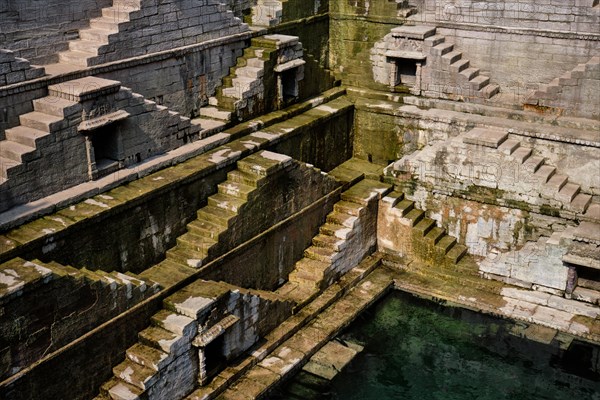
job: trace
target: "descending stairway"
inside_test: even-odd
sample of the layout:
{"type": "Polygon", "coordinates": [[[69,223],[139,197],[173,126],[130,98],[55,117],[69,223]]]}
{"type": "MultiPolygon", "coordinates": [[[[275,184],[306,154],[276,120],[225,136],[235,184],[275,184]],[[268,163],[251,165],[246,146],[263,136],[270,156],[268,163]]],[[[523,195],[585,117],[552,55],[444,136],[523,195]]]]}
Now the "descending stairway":
{"type": "Polygon", "coordinates": [[[471,66],[470,61],[463,57],[463,53],[457,50],[453,44],[447,42],[445,37],[436,33],[435,28],[432,28],[432,34],[424,39],[424,50],[428,50],[431,57],[432,65],[436,66],[443,71],[449,71],[455,79],[458,86],[458,92],[454,85],[446,85],[442,90],[447,94],[481,97],[488,99],[501,91],[499,85],[490,83],[490,77],[480,74],[480,69],[471,66]]]}
{"type": "Polygon", "coordinates": [[[411,174],[421,180],[441,183],[437,180],[442,179],[448,187],[457,188],[470,183],[523,195],[517,191],[524,190],[537,192],[535,198],[531,196],[531,201],[540,206],[544,204],[565,209],[580,215],[585,213],[592,204],[592,196],[581,192],[581,186],[570,181],[568,175],[560,174],[554,166],[547,164],[545,158],[534,154],[533,149],[522,144],[520,140],[509,136],[505,129],[477,127],[463,135],[433,144],[420,151],[405,156],[394,164],[388,171],[411,174]],[[490,173],[477,176],[470,169],[466,171],[462,165],[491,165],[497,167],[490,173]]]}
{"type": "Polygon", "coordinates": [[[81,110],[81,106],[77,103],[50,94],[49,96],[33,101],[34,111],[19,116],[20,125],[6,130],[5,135],[6,139],[0,142],[0,184],[4,183],[13,176],[18,176],[25,167],[24,163],[40,157],[38,148],[44,147],[54,141],[52,133],[60,130],[68,125],[68,117],[81,110]]]}
{"type": "Polygon", "coordinates": [[[577,65],[574,69],[565,73],[558,78],[553,79],[548,85],[541,85],[539,89],[532,92],[528,97],[526,103],[533,104],[546,105],[543,101],[556,101],[561,95],[567,86],[579,86],[580,80],[587,76],[591,79],[600,79],[598,78],[600,71],[600,56],[596,56],[591,58],[588,62],[577,65]]]}
{"type": "Polygon", "coordinates": [[[218,185],[218,192],[208,198],[208,204],[197,212],[197,219],[187,224],[187,232],[177,238],[176,246],[167,251],[166,259],[156,266],[146,271],[141,275],[160,281],[166,278],[189,275],[197,268],[203,266],[210,260],[220,255],[229,247],[240,244],[231,239],[235,231],[234,225],[243,214],[246,205],[254,199],[255,191],[265,186],[273,175],[287,167],[292,162],[291,158],[264,151],[248,157],[237,162],[237,169],[229,172],[226,180],[218,185]]]}
{"type": "MultiPolygon", "coordinates": [[[[216,372],[205,370],[208,362],[215,363],[220,360],[202,360],[203,365],[198,365],[198,347],[203,347],[236,325],[242,329],[241,338],[246,338],[244,328],[253,323],[252,318],[256,318],[257,304],[262,301],[263,313],[270,310],[279,311],[284,317],[281,306],[289,310],[289,303],[268,292],[241,288],[222,282],[213,282],[198,280],[163,300],[163,308],[151,318],[150,326],[138,333],[139,341],[127,350],[125,360],[113,368],[114,376],[103,385],[97,400],[168,399],[176,400],[182,398],[196,387],[199,379],[205,379],[216,372]],[[255,307],[247,307],[247,303],[252,303],[255,307]]],[[[224,357],[234,356],[246,350],[243,346],[254,343],[238,343],[230,339],[229,344],[243,347],[237,348],[219,349],[224,357]]],[[[218,359],[220,354],[209,354],[203,350],[204,357],[218,359]]]]}
{"type": "Polygon", "coordinates": [[[312,245],[305,250],[304,257],[295,264],[294,270],[290,273],[288,282],[278,289],[277,293],[292,299],[300,305],[304,304],[311,300],[334,281],[354,267],[368,252],[371,246],[365,238],[365,233],[369,231],[369,226],[376,218],[370,206],[391,189],[391,185],[367,179],[361,181],[342,193],[340,201],[334,205],[334,210],[327,216],[325,224],[320,227],[319,232],[312,240],[312,245]]]}
{"type": "Polygon", "coordinates": [[[242,23],[240,19],[234,16],[228,5],[217,0],[210,0],[189,5],[181,17],[173,19],[171,13],[169,18],[162,18],[170,6],[147,0],[113,0],[113,5],[102,9],[102,16],[89,20],[89,28],[80,29],[78,39],[69,42],[69,50],[58,53],[58,63],[47,66],[49,73],[60,73],[70,66],[76,69],[105,63],[193,44],[201,40],[212,39],[248,30],[247,25],[242,23]],[[188,37],[181,37],[182,30],[189,31],[188,37]]]}
{"type": "Polygon", "coordinates": [[[387,206],[398,213],[404,223],[411,227],[411,244],[413,255],[429,263],[441,266],[454,265],[458,263],[467,253],[467,246],[459,244],[455,238],[447,234],[444,228],[437,226],[436,221],[426,216],[425,212],[415,207],[415,202],[406,198],[402,192],[394,191],[383,199],[387,206]]]}

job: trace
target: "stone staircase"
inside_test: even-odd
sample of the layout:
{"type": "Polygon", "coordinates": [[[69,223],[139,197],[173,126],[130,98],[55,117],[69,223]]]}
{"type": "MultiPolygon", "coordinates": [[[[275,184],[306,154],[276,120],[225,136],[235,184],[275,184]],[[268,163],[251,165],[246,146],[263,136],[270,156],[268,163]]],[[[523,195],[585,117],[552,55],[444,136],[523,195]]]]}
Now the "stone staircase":
{"type": "Polygon", "coordinates": [[[489,77],[480,73],[480,69],[472,66],[469,60],[463,57],[463,53],[455,48],[455,45],[447,42],[445,37],[436,33],[436,28],[431,28],[424,40],[423,50],[430,55],[433,68],[443,71],[449,75],[456,85],[450,84],[445,86],[442,90],[443,93],[450,95],[469,97],[481,97],[488,100],[500,91],[499,85],[491,83],[489,77]]]}
{"type": "Polygon", "coordinates": [[[415,202],[405,197],[404,193],[398,191],[394,191],[382,199],[386,209],[399,217],[399,222],[403,225],[409,227],[410,243],[406,245],[406,250],[414,256],[426,262],[439,266],[453,266],[459,263],[463,257],[467,254],[467,246],[458,243],[456,239],[448,234],[444,228],[437,226],[436,221],[426,216],[426,213],[416,207],[415,202]]]}
{"type": "Polygon", "coordinates": [[[242,120],[247,115],[259,113],[263,110],[265,105],[260,103],[264,98],[264,74],[268,64],[275,65],[277,53],[275,48],[269,49],[259,45],[254,38],[251,46],[245,49],[243,55],[237,59],[236,65],[230,69],[230,74],[223,79],[223,85],[218,88],[216,96],[210,99],[209,104],[213,107],[203,111],[205,116],[207,115],[214,119],[231,120],[229,119],[242,120]]]}
{"type": "Polygon", "coordinates": [[[24,114],[19,117],[20,125],[5,131],[5,140],[0,141],[0,186],[12,177],[18,176],[25,167],[25,163],[40,157],[38,149],[49,145],[55,141],[53,134],[68,126],[68,118],[81,111],[81,106],[77,103],[60,97],[52,93],[45,97],[33,101],[33,112],[24,114]]]}
{"type": "Polygon", "coordinates": [[[0,303],[5,304],[13,298],[21,296],[30,291],[36,290],[41,286],[64,277],[92,285],[97,284],[109,290],[116,290],[120,287],[126,288],[127,298],[142,298],[150,294],[156,293],[160,287],[154,282],[141,278],[135,274],[129,272],[123,273],[116,271],[108,272],[100,270],[92,271],[85,268],[76,268],[54,262],[43,262],[39,260],[27,261],[20,258],[14,258],[0,265],[0,303]]]}
{"type": "Polygon", "coordinates": [[[286,283],[275,292],[294,300],[300,307],[310,301],[323,290],[354,266],[358,264],[374,244],[364,240],[364,234],[370,230],[369,225],[375,223],[375,212],[372,205],[391,189],[390,185],[365,178],[341,194],[341,200],[334,205],[334,209],[326,218],[326,223],[321,226],[318,234],[312,239],[312,245],[305,250],[303,258],[297,262],[286,283]]]}
{"type": "Polygon", "coordinates": [[[586,216],[588,208],[592,205],[592,196],[581,191],[581,186],[570,181],[568,176],[558,172],[555,167],[546,163],[546,159],[535,154],[532,148],[522,144],[520,140],[509,135],[505,129],[481,127],[477,127],[463,135],[436,143],[421,150],[405,156],[386,169],[387,173],[399,174],[406,173],[419,179],[438,185],[439,189],[465,190],[472,184],[505,191],[521,200],[540,206],[550,206],[559,210],[564,209],[576,214],[586,216]],[[489,171],[482,169],[466,169],[461,166],[472,165],[479,167],[490,167],[489,171]]]}
{"type": "Polygon", "coordinates": [[[49,71],[62,72],[61,66],[87,67],[179,47],[248,30],[247,26],[229,10],[229,6],[217,0],[210,0],[186,5],[185,16],[173,19],[171,5],[148,0],[113,0],[113,6],[102,9],[102,16],[89,20],[89,27],[79,31],[79,38],[69,42],[69,50],[58,53],[59,62],[48,67],[49,71]],[[191,31],[187,37],[182,37],[180,32],[185,29],[191,31]],[[165,20],[162,15],[170,15],[165,20]]]}
{"type": "Polygon", "coordinates": [[[39,78],[45,75],[45,69],[39,66],[31,65],[29,61],[23,58],[16,57],[12,51],[4,49],[0,49],[0,87],[34,79],[39,78]]]}
{"type": "Polygon", "coordinates": [[[551,102],[557,100],[568,86],[578,86],[581,79],[587,76],[591,79],[598,79],[598,75],[600,72],[600,56],[595,56],[586,63],[579,64],[572,70],[565,73],[558,78],[553,79],[549,84],[540,86],[540,88],[534,91],[528,96],[527,103],[532,104],[546,105],[546,101],[551,102]]]}
{"type": "Polygon", "coordinates": [[[170,276],[188,275],[211,260],[220,255],[230,246],[235,246],[236,242],[232,238],[236,233],[233,226],[243,213],[247,204],[253,200],[255,191],[268,183],[273,176],[284,169],[292,162],[291,158],[264,151],[248,157],[237,162],[237,169],[229,172],[226,180],[218,185],[218,192],[208,198],[208,204],[197,212],[197,219],[187,224],[187,232],[177,238],[176,246],[167,251],[165,260],[141,275],[151,277],[156,276],[159,280],[166,270],[170,276]]]}
{"type": "Polygon", "coordinates": [[[233,339],[229,338],[228,346],[223,346],[223,357],[234,357],[247,349],[258,337],[250,334],[252,340],[248,340],[246,327],[259,311],[258,303],[263,303],[264,310],[281,311],[281,307],[288,310],[290,304],[269,292],[239,288],[223,282],[213,282],[198,280],[163,300],[163,308],[151,318],[150,326],[138,333],[139,341],[127,350],[125,360],[113,368],[114,376],[103,385],[97,400],[124,400],[141,399],[154,400],[182,398],[196,387],[200,378],[200,382],[216,371],[207,371],[206,357],[218,358],[219,354],[210,354],[204,351],[205,346],[223,334],[233,332],[233,339]],[[203,348],[200,364],[197,346],[203,348]],[[236,342],[236,325],[239,334],[240,342],[236,342]]]}

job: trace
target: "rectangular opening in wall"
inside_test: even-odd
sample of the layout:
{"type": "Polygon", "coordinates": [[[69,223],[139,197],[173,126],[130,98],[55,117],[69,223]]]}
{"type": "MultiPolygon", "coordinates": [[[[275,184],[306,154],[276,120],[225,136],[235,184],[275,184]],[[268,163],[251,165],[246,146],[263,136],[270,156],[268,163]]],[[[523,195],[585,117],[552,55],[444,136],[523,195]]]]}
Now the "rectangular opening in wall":
{"type": "Polygon", "coordinates": [[[416,60],[400,58],[396,60],[397,68],[397,80],[396,78],[397,85],[403,85],[411,87],[415,85],[416,82],[417,64],[416,60]]]}
{"type": "Polygon", "coordinates": [[[298,94],[297,67],[281,72],[282,98],[284,103],[295,100],[297,98],[298,94]]]}
{"type": "Polygon", "coordinates": [[[224,335],[221,335],[206,346],[204,351],[205,355],[206,363],[206,376],[210,378],[218,373],[225,365],[227,360],[223,353],[224,343],[224,335]]]}
{"type": "Polygon", "coordinates": [[[99,175],[104,175],[114,171],[119,168],[120,153],[119,148],[119,143],[118,124],[112,124],[94,130],[90,137],[92,145],[96,167],[99,175]]]}

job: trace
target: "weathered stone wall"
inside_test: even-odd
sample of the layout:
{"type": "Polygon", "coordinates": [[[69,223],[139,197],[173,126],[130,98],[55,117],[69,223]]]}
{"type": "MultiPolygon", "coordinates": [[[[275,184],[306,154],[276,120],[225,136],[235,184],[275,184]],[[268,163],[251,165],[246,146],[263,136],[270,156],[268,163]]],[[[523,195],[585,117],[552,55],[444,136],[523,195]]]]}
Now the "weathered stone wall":
{"type": "MultiPolygon", "coordinates": [[[[158,288],[124,274],[102,275],[70,269],[56,264],[48,265],[36,261],[30,265],[41,265],[36,267],[46,275],[41,280],[25,282],[17,295],[0,297],[0,302],[3,312],[3,317],[0,321],[0,380],[7,378],[40,359],[76,339],[97,326],[121,313],[155,293],[158,288]]],[[[22,277],[32,276],[28,262],[23,266],[15,260],[10,262],[11,270],[22,277]]]]}
{"type": "Polygon", "coordinates": [[[91,139],[85,139],[89,132],[79,132],[79,125],[96,117],[119,111],[129,112],[129,117],[111,127],[113,136],[112,145],[118,148],[111,157],[113,161],[118,164],[113,170],[133,165],[155,155],[177,148],[186,143],[198,139],[198,127],[192,125],[188,119],[146,100],[141,96],[123,88],[116,93],[91,99],[60,108],[61,95],[63,100],[69,97],[69,91],[80,90],[83,85],[90,85],[86,89],[94,88],[101,89],[102,85],[114,85],[119,83],[92,78],[85,78],[50,87],[55,93],[36,102],[34,108],[37,113],[30,117],[35,121],[26,126],[22,121],[22,126],[33,128],[37,126],[47,130],[48,134],[35,140],[31,152],[21,155],[22,162],[15,165],[6,166],[8,180],[0,184],[0,211],[4,211],[16,205],[32,201],[98,177],[100,172],[100,149],[94,149],[99,153],[94,156],[88,153],[91,139]],[[38,113],[54,121],[44,126],[43,118],[38,121],[38,113]],[[64,119],[51,115],[60,109],[64,119]]]}
{"type": "Polygon", "coordinates": [[[506,27],[593,33],[599,33],[600,12],[594,0],[550,0],[542,2],[531,0],[513,0],[509,1],[495,0],[454,0],[448,1],[426,0],[412,0],[419,12],[410,19],[416,22],[424,22],[433,24],[454,23],[502,26],[506,27]]]}
{"type": "Polygon", "coordinates": [[[79,29],[89,26],[89,19],[101,16],[101,9],[112,5],[112,0],[87,0],[83,1],[75,0],[20,0],[3,2],[0,6],[0,47],[12,50],[20,57],[27,59],[32,62],[42,64],[57,61],[56,52],[68,49],[68,41],[77,38],[79,29]]]}
{"type": "Polygon", "coordinates": [[[26,59],[16,57],[12,51],[8,50],[0,49],[0,86],[9,85],[24,81],[38,78],[44,76],[45,72],[43,68],[33,67],[30,64],[26,59]]]}

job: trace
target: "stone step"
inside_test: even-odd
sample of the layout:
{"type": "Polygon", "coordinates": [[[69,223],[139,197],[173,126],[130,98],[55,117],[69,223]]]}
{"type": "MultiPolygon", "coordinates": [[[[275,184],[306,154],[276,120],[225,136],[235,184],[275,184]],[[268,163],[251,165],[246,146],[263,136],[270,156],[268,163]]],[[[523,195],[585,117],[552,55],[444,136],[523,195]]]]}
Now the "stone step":
{"type": "Polygon", "coordinates": [[[228,227],[230,219],[237,216],[237,213],[219,207],[211,206],[210,205],[198,210],[197,215],[199,220],[205,220],[224,227],[228,227]]]}
{"type": "Polygon", "coordinates": [[[454,73],[458,73],[461,72],[466,69],[470,67],[470,61],[462,58],[456,61],[452,64],[450,66],[450,71],[454,73]]]}
{"type": "Polygon", "coordinates": [[[204,249],[200,250],[195,250],[191,247],[186,247],[184,243],[177,246],[168,250],[166,253],[167,260],[175,263],[181,265],[191,268],[198,268],[202,266],[207,258],[207,254],[204,249]]]}
{"type": "Polygon", "coordinates": [[[479,74],[480,70],[478,68],[468,67],[470,68],[466,68],[459,73],[460,75],[464,77],[465,80],[470,82],[472,80],[476,78],[479,74]]]}
{"type": "Polygon", "coordinates": [[[351,215],[356,217],[360,216],[362,210],[364,210],[364,207],[356,203],[341,200],[334,205],[334,211],[340,213],[351,215]]]}
{"type": "Polygon", "coordinates": [[[553,174],[548,181],[545,185],[545,186],[551,190],[559,192],[567,183],[568,181],[568,176],[560,174],[553,174]]]}
{"type": "Polygon", "coordinates": [[[234,182],[228,180],[218,185],[218,193],[239,198],[242,199],[247,200],[250,195],[257,187],[246,185],[242,183],[234,182]]]}
{"type": "Polygon", "coordinates": [[[167,309],[163,309],[152,316],[151,321],[153,325],[161,328],[180,336],[184,336],[190,338],[194,336],[198,333],[198,322],[194,319],[167,309]]]}
{"type": "Polygon", "coordinates": [[[405,219],[406,218],[411,221],[411,226],[413,227],[415,226],[424,218],[425,214],[422,210],[417,209],[413,209],[405,215],[405,219]]]}
{"type": "Polygon", "coordinates": [[[573,200],[569,206],[570,209],[579,213],[583,213],[587,210],[590,205],[592,201],[592,196],[587,194],[582,193],[578,193],[573,200]]]}
{"type": "Polygon", "coordinates": [[[248,67],[257,68],[264,68],[264,65],[265,61],[260,59],[261,58],[251,58],[247,59],[247,65],[248,67]]]}
{"type": "Polygon", "coordinates": [[[21,126],[32,128],[41,131],[49,133],[61,129],[65,125],[64,118],[39,112],[38,111],[34,111],[29,113],[24,114],[19,117],[21,126]]]}
{"type": "Polygon", "coordinates": [[[490,83],[485,86],[481,91],[484,97],[484,98],[489,99],[500,92],[500,86],[497,84],[492,84],[490,83]]]}
{"type": "Polygon", "coordinates": [[[424,238],[428,243],[430,245],[436,245],[442,238],[446,236],[446,232],[445,229],[440,227],[434,226],[424,237],[424,238]]]}
{"type": "Polygon", "coordinates": [[[399,209],[403,217],[404,217],[410,212],[414,209],[414,205],[415,205],[414,201],[408,200],[409,199],[404,199],[394,206],[394,208],[399,209]]]}
{"type": "Polygon", "coordinates": [[[448,64],[452,64],[458,61],[462,58],[462,52],[454,50],[452,51],[447,53],[442,56],[442,60],[448,64]]]}
{"type": "Polygon", "coordinates": [[[345,201],[352,202],[363,205],[368,205],[371,200],[375,198],[380,198],[384,196],[392,190],[392,186],[388,184],[373,180],[368,179],[364,179],[341,194],[341,199],[345,201]]]}
{"type": "Polygon", "coordinates": [[[446,236],[441,237],[439,241],[436,243],[436,247],[438,247],[442,249],[445,254],[447,254],[453,246],[457,244],[457,242],[455,238],[451,236],[447,235],[444,235],[446,236]]]}
{"type": "Polygon", "coordinates": [[[596,203],[591,203],[588,207],[585,213],[586,217],[593,220],[600,221],[600,204],[596,203]]]}
{"type": "Polygon", "coordinates": [[[126,359],[126,360],[114,367],[113,370],[114,375],[119,379],[129,384],[139,388],[145,390],[152,386],[159,378],[159,377],[156,371],[126,359]]]}
{"type": "Polygon", "coordinates": [[[333,249],[322,247],[311,246],[304,251],[304,257],[305,257],[320,261],[327,263],[332,263],[336,260],[341,257],[341,254],[333,249]]]}
{"type": "Polygon", "coordinates": [[[340,225],[327,223],[320,226],[319,231],[322,234],[336,237],[337,238],[347,240],[355,234],[350,228],[340,225]]]}
{"type": "Polygon", "coordinates": [[[204,254],[202,255],[208,254],[208,250],[218,242],[214,239],[206,236],[200,235],[195,234],[191,232],[187,232],[176,239],[177,245],[183,247],[186,249],[190,249],[197,253],[204,254]]]}
{"type": "Polygon", "coordinates": [[[333,250],[338,252],[343,250],[347,245],[348,241],[329,235],[319,234],[312,238],[312,244],[317,247],[325,247],[333,250]]]}
{"type": "Polygon", "coordinates": [[[533,172],[537,172],[542,165],[544,164],[545,160],[543,157],[537,156],[530,156],[523,164],[523,165],[528,171],[533,172]]]}
{"type": "Polygon", "coordinates": [[[246,205],[246,200],[236,197],[220,193],[212,195],[208,198],[208,205],[224,209],[236,213],[238,213],[242,206],[246,205]]]}
{"type": "Polygon", "coordinates": [[[25,287],[33,289],[37,284],[48,282],[52,277],[52,270],[44,266],[43,264],[33,263],[17,257],[0,264],[0,270],[2,281],[0,284],[0,299],[5,299],[14,295],[18,295],[25,287]]]}
{"type": "Polygon", "coordinates": [[[119,24],[125,21],[115,21],[114,18],[108,18],[103,16],[103,17],[94,18],[89,21],[91,29],[100,29],[115,32],[115,33],[119,31],[119,24]]]}
{"type": "Polygon", "coordinates": [[[498,150],[507,155],[510,155],[514,153],[520,146],[520,141],[515,139],[510,139],[505,140],[503,143],[498,146],[498,150]]]}
{"type": "Polygon", "coordinates": [[[566,203],[571,203],[580,191],[580,186],[576,184],[567,182],[560,190],[556,195],[557,199],[566,203]]]}
{"type": "Polygon", "coordinates": [[[110,381],[107,384],[103,385],[103,389],[106,385],[106,394],[113,400],[142,400],[143,390],[136,387],[120,380],[115,379],[110,381]]]}
{"type": "Polygon", "coordinates": [[[101,43],[109,43],[109,36],[116,33],[110,30],[100,29],[84,29],[79,32],[80,39],[84,40],[88,40],[101,43]]]}
{"type": "Polygon", "coordinates": [[[431,54],[435,56],[442,56],[450,52],[454,49],[454,45],[452,44],[443,42],[431,48],[431,54]]]}
{"type": "Polygon", "coordinates": [[[79,103],[58,97],[52,96],[47,96],[33,101],[34,111],[42,113],[61,118],[61,119],[67,117],[74,115],[82,111],[82,105],[79,103]]]}
{"type": "Polygon", "coordinates": [[[209,221],[205,220],[195,220],[190,223],[187,226],[188,231],[191,233],[218,241],[218,235],[223,232],[227,229],[221,225],[215,224],[209,221]]]}
{"type": "Polygon", "coordinates": [[[489,84],[490,80],[490,78],[486,76],[480,75],[479,75],[474,78],[470,79],[469,82],[470,86],[476,90],[480,90],[484,87],[489,84]]]}
{"type": "Polygon", "coordinates": [[[6,159],[10,161],[14,161],[18,163],[25,162],[33,157],[27,157],[27,155],[37,151],[34,147],[29,146],[9,140],[0,141],[0,156],[2,159],[6,159]]]}
{"type": "Polygon", "coordinates": [[[136,343],[126,351],[126,355],[127,359],[144,367],[157,371],[161,369],[170,363],[171,359],[167,353],[153,347],[150,347],[140,343],[136,343]]]}
{"type": "MultiPolygon", "coordinates": [[[[49,133],[35,129],[22,126],[18,126],[7,130],[5,132],[6,139],[32,148],[36,148],[36,142],[40,139],[49,135],[49,133]]],[[[2,146],[2,142],[0,142],[0,146],[2,146]]]]}
{"type": "Polygon", "coordinates": [[[98,56],[98,50],[100,46],[107,44],[107,42],[95,40],[83,39],[73,40],[69,42],[69,49],[73,51],[79,51],[93,54],[98,56]]]}
{"type": "Polygon", "coordinates": [[[96,54],[88,52],[69,50],[68,51],[60,52],[59,55],[59,62],[78,66],[83,67],[89,67],[88,60],[96,56],[96,54]]]}
{"type": "Polygon", "coordinates": [[[221,110],[216,107],[202,107],[200,110],[200,115],[203,117],[227,122],[231,121],[231,117],[232,113],[229,111],[221,110]]]}
{"type": "Polygon", "coordinates": [[[417,223],[413,226],[413,230],[418,233],[419,236],[422,237],[426,236],[436,225],[435,221],[427,217],[424,217],[417,223]]]}
{"type": "Polygon", "coordinates": [[[451,262],[455,264],[457,263],[466,255],[467,251],[467,247],[463,245],[459,244],[455,244],[448,252],[446,256],[451,262]]]}
{"type": "Polygon", "coordinates": [[[437,35],[430,36],[424,39],[425,46],[434,47],[445,42],[445,37],[441,35],[437,35]]]}
{"type": "Polygon", "coordinates": [[[111,7],[107,7],[102,9],[102,14],[104,18],[112,20],[116,22],[124,22],[130,20],[130,14],[135,11],[137,11],[140,9],[138,7],[123,5],[114,5],[111,7]]]}
{"type": "Polygon", "coordinates": [[[508,139],[508,134],[505,130],[495,129],[483,127],[476,127],[467,133],[463,138],[463,142],[468,144],[479,145],[494,148],[498,148],[502,143],[508,139]]]}
{"type": "Polygon", "coordinates": [[[285,155],[264,150],[247,157],[237,162],[238,170],[261,177],[273,174],[284,169],[292,164],[293,159],[290,157],[285,155]]]}
{"type": "Polygon", "coordinates": [[[295,265],[294,270],[303,270],[321,272],[321,273],[330,267],[330,263],[321,261],[315,259],[304,257],[298,261],[295,265]]]}
{"type": "Polygon", "coordinates": [[[262,177],[242,171],[238,170],[234,170],[227,173],[227,182],[238,183],[255,188],[259,186],[259,182],[262,178],[262,177]]]}
{"type": "Polygon", "coordinates": [[[248,66],[240,68],[239,68],[235,71],[237,76],[240,77],[245,77],[253,79],[257,79],[262,77],[264,74],[264,70],[265,69],[257,67],[248,66]]]}
{"type": "Polygon", "coordinates": [[[354,228],[355,224],[358,219],[358,217],[347,214],[334,211],[326,216],[326,221],[332,224],[341,225],[350,228],[354,228]]]}
{"type": "Polygon", "coordinates": [[[552,166],[548,165],[541,165],[537,170],[534,175],[540,179],[543,183],[547,183],[556,172],[556,168],[552,166]]]}
{"type": "Polygon", "coordinates": [[[174,357],[176,357],[182,353],[184,349],[182,345],[185,340],[184,336],[180,336],[173,333],[160,327],[155,326],[151,326],[138,333],[139,343],[140,343],[149,347],[160,350],[174,357]]]}
{"type": "Polygon", "coordinates": [[[511,157],[515,160],[522,164],[523,163],[529,158],[532,153],[532,149],[531,148],[519,147],[511,154],[511,157]]]}

